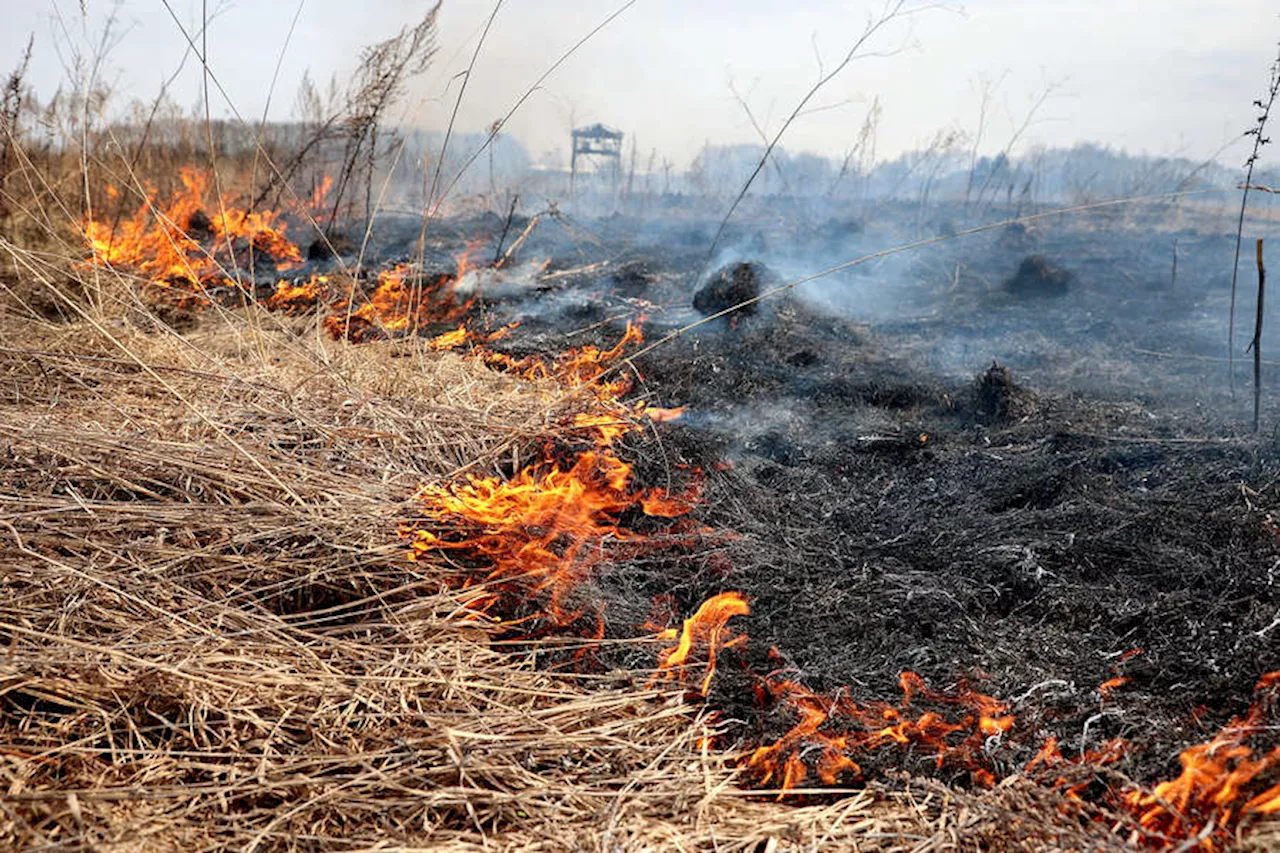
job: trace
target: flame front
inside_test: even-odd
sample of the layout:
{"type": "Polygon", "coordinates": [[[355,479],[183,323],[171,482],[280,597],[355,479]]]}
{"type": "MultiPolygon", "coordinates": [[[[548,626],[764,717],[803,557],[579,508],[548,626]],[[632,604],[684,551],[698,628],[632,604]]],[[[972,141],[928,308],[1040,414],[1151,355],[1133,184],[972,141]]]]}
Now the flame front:
{"type": "MultiPolygon", "coordinates": [[[[618,456],[614,446],[621,437],[639,428],[644,406],[624,404],[608,392],[618,384],[597,388],[594,384],[627,344],[641,340],[639,331],[629,326],[618,345],[608,350],[589,347],[570,352],[551,363],[530,359],[516,361],[476,346],[474,354],[492,364],[574,386],[580,382],[592,386],[591,406],[571,420],[572,431],[588,438],[593,446],[562,461],[551,447],[542,458],[509,478],[469,476],[462,482],[427,485],[418,494],[427,524],[412,531],[411,549],[415,560],[440,550],[462,556],[475,572],[459,576],[458,585],[471,588],[482,581],[491,592],[488,605],[544,602],[543,616],[555,627],[568,627],[591,613],[580,595],[601,564],[663,544],[622,524],[622,515],[629,512],[655,518],[676,519],[690,512],[696,500],[697,482],[685,496],[633,486],[633,467],[618,456]]],[[[448,348],[468,339],[465,326],[432,340],[432,347],[448,348]]],[[[593,613],[597,627],[602,617],[597,606],[593,613]]]]}
{"type": "MultiPolygon", "coordinates": [[[[614,347],[582,346],[548,359],[514,357],[483,347],[510,329],[479,335],[460,322],[473,304],[458,297],[457,286],[473,270],[474,243],[459,255],[454,274],[431,277],[407,264],[380,271],[371,289],[344,275],[278,280],[265,307],[288,314],[317,310],[330,336],[355,342],[418,334],[433,326],[458,325],[427,340],[430,349],[446,350],[472,344],[465,355],[524,378],[588,390],[589,405],[563,426],[589,449],[572,452],[548,446],[540,459],[509,477],[470,476],[458,482],[428,485],[419,491],[422,522],[406,529],[412,558],[444,553],[454,557],[456,586],[483,590],[479,608],[496,617],[500,609],[532,608],[554,628],[566,629],[588,620],[590,637],[604,637],[603,605],[589,600],[590,583],[602,566],[665,544],[635,529],[643,518],[679,520],[690,513],[697,499],[697,482],[686,495],[637,487],[632,467],[618,455],[620,442],[646,422],[669,422],[683,412],[621,402],[635,378],[622,371],[626,349],[644,340],[632,323],[614,347]]],[[[813,775],[830,786],[861,778],[866,757],[888,750],[927,755],[936,766],[965,770],[979,785],[995,783],[991,754],[1012,734],[1016,721],[1007,704],[963,686],[947,692],[932,691],[915,672],[900,674],[901,702],[856,702],[845,689],[825,696],[777,673],[756,678],[760,705],[788,719],[788,731],[742,755],[741,764],[757,784],[792,792],[813,775]]],[[[143,187],[144,202],[122,219],[89,218],[82,224],[91,266],[132,268],[158,288],[205,300],[209,285],[236,284],[242,265],[265,261],[274,274],[302,261],[277,211],[249,211],[226,191],[211,198],[211,176],[188,167],[180,172],[182,189],[163,202],[156,187],[143,187]]],[[[1280,813],[1280,746],[1265,752],[1249,741],[1266,729],[1280,690],[1280,671],[1262,677],[1253,706],[1207,742],[1181,752],[1181,774],[1152,788],[1129,791],[1112,802],[1131,814],[1145,843],[1216,852],[1250,819],[1280,813]]],[[[728,623],[751,612],[739,592],[723,592],[704,601],[679,627],[662,631],[656,679],[710,693],[720,652],[747,642],[728,623]]],[[[1079,799],[1092,780],[1092,769],[1119,760],[1128,744],[1118,739],[1068,760],[1050,736],[1023,772],[1079,799]]],[[[1108,702],[1131,680],[1114,668],[1114,676],[1096,688],[1101,701],[1108,702]]],[[[323,205],[333,182],[327,176],[301,205],[315,212],[323,205]]],[[[119,200],[119,190],[108,186],[107,197],[119,200]]],[[[1117,666],[1142,650],[1122,654],[1117,666]]]]}
{"type": "Polygon", "coordinates": [[[240,207],[235,197],[224,192],[210,207],[205,204],[211,182],[208,172],[188,167],[179,171],[183,189],[161,204],[155,187],[146,187],[146,198],[128,218],[115,222],[105,219],[88,218],[82,226],[92,254],[86,263],[99,266],[132,267],[150,278],[153,283],[167,288],[181,283],[197,290],[208,281],[231,278],[240,252],[248,249],[282,269],[301,260],[300,251],[286,236],[286,226],[273,211],[250,212],[240,207]]]}
{"type": "Polygon", "coordinates": [[[403,264],[377,273],[377,287],[365,298],[359,300],[352,289],[336,303],[331,313],[323,321],[326,331],[335,339],[348,338],[356,343],[381,337],[412,335],[428,325],[456,322],[471,308],[471,301],[458,302],[452,289],[457,279],[446,276],[427,281],[412,267],[403,264]]]}
{"type": "Polygon", "coordinates": [[[650,493],[630,487],[631,467],[609,452],[591,451],[581,454],[567,470],[555,464],[527,467],[508,481],[493,477],[468,477],[464,483],[427,486],[418,494],[427,518],[440,524],[438,530],[418,529],[410,546],[417,557],[438,550],[461,552],[485,566],[484,577],[520,599],[542,593],[549,601],[548,615],[556,626],[570,625],[583,615],[583,608],[569,603],[600,563],[612,558],[611,543],[635,542],[641,537],[619,524],[619,516],[628,509],[642,506],[650,493]]]}
{"type": "Polygon", "coordinates": [[[1276,779],[1280,766],[1280,746],[1258,757],[1246,740],[1267,728],[1266,719],[1280,695],[1280,670],[1266,674],[1255,687],[1256,700],[1244,717],[1232,719],[1211,741],[1185,749],[1180,756],[1182,771],[1177,778],[1158,784],[1152,791],[1138,790],[1125,795],[1124,804],[1148,835],[1146,840],[1155,847],[1170,842],[1187,842],[1179,849],[1212,851],[1220,849],[1232,836],[1233,829],[1248,817],[1280,813],[1280,782],[1276,779]]]}

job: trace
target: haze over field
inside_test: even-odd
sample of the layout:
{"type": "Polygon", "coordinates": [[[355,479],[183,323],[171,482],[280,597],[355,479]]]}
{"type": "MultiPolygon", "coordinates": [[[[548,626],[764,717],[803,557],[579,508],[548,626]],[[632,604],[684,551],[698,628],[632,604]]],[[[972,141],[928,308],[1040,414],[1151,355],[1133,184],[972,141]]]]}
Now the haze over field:
{"type": "MultiPolygon", "coordinates": [[[[980,0],[936,5],[880,33],[866,57],[821,92],[815,110],[787,132],[786,147],[835,157],[849,148],[874,98],[884,108],[876,145],[879,158],[927,146],[940,130],[976,131],[984,88],[992,94],[981,145],[984,154],[1002,150],[1042,93],[1049,92],[1019,145],[1066,146],[1087,140],[1135,152],[1235,163],[1245,156],[1240,134],[1252,121],[1251,100],[1261,94],[1280,19],[1272,0],[1232,0],[1222,3],[1138,0],[980,0]]],[[[563,64],[507,127],[542,163],[565,161],[569,126],[600,121],[627,131],[643,154],[653,150],[683,168],[705,144],[753,143],[759,140],[730,86],[743,97],[764,129],[772,133],[806,89],[848,50],[880,3],[815,0],[800,4],[771,0],[639,0],[563,64]]],[[[321,84],[352,71],[361,48],[420,18],[429,4],[405,0],[240,2],[209,2],[209,65],[241,116],[257,119],[266,107],[273,118],[290,118],[298,83],[308,71],[321,84]],[[273,94],[270,78],[277,59],[281,64],[273,94]]],[[[202,4],[193,0],[127,0],[79,3],[66,0],[5,0],[0,49],[6,67],[15,65],[29,35],[35,38],[31,82],[46,99],[73,77],[72,45],[90,55],[110,14],[118,16],[118,34],[101,73],[124,99],[149,99],[181,68],[170,92],[183,105],[198,104],[202,76],[182,32],[198,33],[202,4]]],[[[478,132],[502,115],[527,87],[568,48],[620,6],[573,0],[512,0],[500,7],[460,110],[460,129],[478,132]]],[[[442,127],[492,4],[475,0],[450,0],[442,5],[438,58],[395,118],[430,130],[442,127]]],[[[214,116],[233,115],[224,98],[213,96],[214,116]]]]}

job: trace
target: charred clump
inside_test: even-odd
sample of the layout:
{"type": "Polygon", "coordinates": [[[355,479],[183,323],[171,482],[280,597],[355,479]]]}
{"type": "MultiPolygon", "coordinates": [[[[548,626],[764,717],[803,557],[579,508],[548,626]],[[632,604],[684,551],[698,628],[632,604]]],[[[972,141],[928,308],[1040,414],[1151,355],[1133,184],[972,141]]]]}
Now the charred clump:
{"type": "Polygon", "coordinates": [[[723,266],[694,294],[693,307],[705,315],[709,316],[733,309],[729,316],[735,318],[756,313],[756,305],[753,301],[760,295],[763,283],[774,277],[771,271],[762,264],[751,262],[739,262],[723,266]]]}
{"type": "Polygon", "coordinates": [[[1026,405],[1022,399],[1026,392],[1015,383],[1012,372],[1006,367],[993,360],[991,366],[975,378],[972,387],[972,412],[976,419],[982,423],[997,424],[1006,422],[1019,416],[1026,405]]]}
{"type": "Polygon", "coordinates": [[[618,294],[625,297],[633,297],[644,293],[654,281],[656,277],[652,264],[644,260],[636,260],[623,265],[615,272],[611,278],[614,290],[618,294]]]}
{"type": "Polygon", "coordinates": [[[196,209],[189,217],[184,229],[185,233],[192,239],[199,241],[206,241],[212,239],[215,235],[212,222],[208,215],[202,209],[196,209]]]}
{"type": "Polygon", "coordinates": [[[1023,297],[1061,297],[1067,294],[1075,278],[1072,273],[1053,264],[1042,255],[1032,255],[1022,261],[1016,274],[1005,283],[1005,289],[1013,295],[1023,297]]]}
{"type": "Polygon", "coordinates": [[[329,260],[337,257],[356,254],[358,247],[348,236],[340,232],[335,232],[327,235],[317,237],[307,248],[307,258],[312,261],[329,260]]]}
{"type": "Polygon", "coordinates": [[[1001,231],[997,240],[997,245],[1003,250],[1010,252],[1027,252],[1037,243],[1037,235],[1035,229],[1026,222],[1013,222],[1001,231]]]}

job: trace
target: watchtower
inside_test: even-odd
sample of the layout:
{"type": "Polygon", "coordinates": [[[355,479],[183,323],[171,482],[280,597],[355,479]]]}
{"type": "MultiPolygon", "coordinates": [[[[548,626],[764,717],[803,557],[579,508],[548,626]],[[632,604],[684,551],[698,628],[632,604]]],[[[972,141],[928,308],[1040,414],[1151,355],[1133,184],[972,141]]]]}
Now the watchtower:
{"type": "Polygon", "coordinates": [[[572,130],[571,181],[571,188],[576,179],[577,165],[579,157],[605,158],[607,162],[611,162],[615,176],[620,173],[623,139],[625,134],[599,123],[589,126],[572,130]]]}

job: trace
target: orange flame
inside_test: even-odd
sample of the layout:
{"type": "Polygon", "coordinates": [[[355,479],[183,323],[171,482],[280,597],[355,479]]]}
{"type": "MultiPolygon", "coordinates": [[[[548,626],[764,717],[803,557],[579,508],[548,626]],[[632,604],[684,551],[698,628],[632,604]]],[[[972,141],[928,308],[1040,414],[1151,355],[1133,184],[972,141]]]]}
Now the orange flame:
{"type": "Polygon", "coordinates": [[[1068,758],[1061,753],[1058,736],[1049,736],[1035,756],[1023,770],[1028,776],[1064,793],[1069,799],[1080,800],[1083,792],[1095,780],[1097,768],[1119,761],[1130,746],[1123,738],[1115,738],[1107,741],[1098,749],[1086,750],[1076,758],[1068,758]]]}
{"type": "Polygon", "coordinates": [[[1097,689],[1099,694],[1104,698],[1109,698],[1112,692],[1130,682],[1131,678],[1127,676],[1118,676],[1107,680],[1100,685],[1097,689]]]}
{"type": "Polygon", "coordinates": [[[686,412],[686,407],[668,408],[648,407],[644,409],[644,416],[655,423],[668,423],[682,418],[686,412]]]}
{"type": "Polygon", "coordinates": [[[284,266],[302,259],[297,247],[285,237],[286,225],[278,222],[275,211],[250,212],[239,207],[234,196],[224,193],[213,207],[213,215],[206,214],[204,200],[211,182],[209,172],[187,167],[179,171],[183,189],[164,202],[160,202],[155,187],[147,187],[147,198],[130,217],[119,222],[90,218],[83,223],[83,230],[92,253],[86,263],[99,266],[131,267],[150,277],[154,283],[167,287],[177,282],[197,286],[209,279],[227,277],[226,267],[235,265],[229,253],[245,247],[284,266]]]}
{"type": "Polygon", "coordinates": [[[324,321],[324,327],[334,339],[348,338],[354,342],[362,342],[383,337],[409,335],[430,324],[455,322],[470,309],[471,301],[458,303],[452,289],[457,280],[444,276],[428,282],[411,266],[403,264],[377,273],[377,286],[358,307],[353,292],[324,321]]]}
{"type": "Polygon", "coordinates": [[[602,381],[603,376],[623,354],[628,345],[643,344],[643,335],[638,326],[629,321],[623,336],[613,348],[603,350],[593,345],[570,349],[559,355],[551,363],[535,357],[519,359],[500,353],[490,352],[484,355],[487,364],[534,381],[552,379],[569,386],[589,386],[600,398],[619,398],[632,388],[632,379],[624,375],[609,381],[602,381]]]}
{"type": "Polygon", "coordinates": [[[314,213],[320,210],[324,205],[328,195],[334,184],[334,180],[331,175],[325,173],[320,182],[314,186],[311,194],[307,202],[308,209],[314,213]]]}
{"type": "Polygon", "coordinates": [[[469,333],[465,325],[460,325],[457,329],[452,331],[441,334],[432,339],[429,343],[430,348],[441,351],[454,349],[460,346],[468,340],[469,333]]]}
{"type": "Polygon", "coordinates": [[[1192,845],[1181,849],[1216,850],[1231,837],[1232,832],[1246,817],[1280,813],[1280,785],[1274,773],[1280,766],[1280,746],[1259,757],[1245,740],[1264,729],[1264,719],[1280,691],[1280,670],[1263,676],[1255,688],[1258,697],[1243,718],[1234,718],[1209,742],[1190,747],[1180,754],[1182,773],[1176,778],[1159,784],[1151,791],[1140,790],[1125,794],[1124,803],[1150,835],[1147,840],[1154,845],[1175,841],[1187,841],[1192,845]],[[1270,786],[1263,780],[1268,777],[1272,780],[1270,786]]]}
{"type": "Polygon", "coordinates": [[[329,288],[329,278],[325,276],[313,276],[307,280],[297,283],[284,280],[277,282],[275,292],[266,299],[265,303],[268,308],[286,313],[295,313],[307,310],[323,299],[329,288]]]}
{"type": "Polygon", "coordinates": [[[983,749],[989,738],[999,738],[1012,729],[1015,720],[1005,703],[963,687],[955,693],[932,692],[917,674],[903,671],[899,680],[904,699],[900,707],[881,702],[857,703],[842,691],[833,696],[818,695],[793,680],[764,679],[760,686],[761,696],[800,718],[793,728],[772,744],[758,747],[743,762],[763,786],[775,781],[783,796],[807,779],[810,760],[823,784],[835,785],[843,775],[858,777],[863,771],[853,756],[890,746],[922,748],[932,753],[938,768],[948,763],[968,770],[977,783],[990,784],[995,778],[985,766],[983,749]],[[916,698],[961,711],[957,719],[950,719],[940,711],[924,711],[915,716],[909,709],[916,698]]]}
{"type": "Polygon", "coordinates": [[[484,578],[522,599],[538,593],[550,600],[547,615],[556,626],[572,625],[585,611],[569,602],[601,563],[615,557],[616,542],[642,547],[647,539],[620,524],[621,513],[635,508],[648,515],[664,514],[668,497],[659,490],[634,489],[630,484],[631,466],[606,450],[584,452],[567,470],[553,463],[529,466],[509,480],[471,476],[463,483],[426,486],[418,494],[428,520],[439,523],[438,530],[414,530],[411,548],[416,558],[433,551],[460,552],[484,565],[484,578]]]}
{"type": "MultiPolygon", "coordinates": [[[[705,672],[699,686],[699,693],[704,696],[708,695],[716,667],[718,650],[740,644],[746,637],[734,635],[726,627],[731,617],[749,615],[749,605],[739,592],[724,592],[716,595],[703,602],[693,616],[685,620],[676,645],[660,652],[658,666],[661,677],[685,682],[691,654],[697,646],[705,647],[706,665],[705,672]]],[[[659,634],[661,639],[674,639],[677,635],[673,628],[659,634]]]]}

